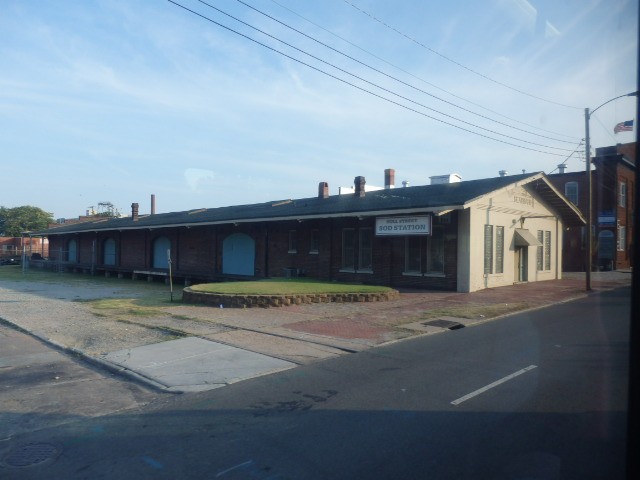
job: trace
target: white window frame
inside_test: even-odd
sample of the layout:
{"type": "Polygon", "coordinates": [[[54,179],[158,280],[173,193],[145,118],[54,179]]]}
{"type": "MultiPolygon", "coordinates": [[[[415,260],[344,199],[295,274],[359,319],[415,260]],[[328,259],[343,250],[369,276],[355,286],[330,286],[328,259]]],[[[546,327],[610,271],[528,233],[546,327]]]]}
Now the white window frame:
{"type": "Polygon", "coordinates": [[[626,251],[626,225],[619,225],[617,231],[618,229],[617,236],[617,251],[622,252],[626,251]]]}
{"type": "Polygon", "coordinates": [[[496,226],[495,233],[495,270],[494,270],[496,274],[504,274],[504,226],[496,226]]]}
{"type": "Polygon", "coordinates": [[[489,275],[494,273],[493,267],[494,259],[494,225],[484,224],[484,274],[489,275]]]}
{"type": "Polygon", "coordinates": [[[627,204],[627,182],[625,181],[619,181],[618,204],[621,207],[626,208],[627,204]]]}

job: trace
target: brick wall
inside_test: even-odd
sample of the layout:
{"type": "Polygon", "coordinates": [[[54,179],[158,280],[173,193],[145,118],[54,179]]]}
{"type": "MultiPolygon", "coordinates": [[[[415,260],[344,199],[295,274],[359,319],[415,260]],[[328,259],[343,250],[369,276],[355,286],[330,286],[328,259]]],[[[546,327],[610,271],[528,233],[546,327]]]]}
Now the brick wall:
{"type": "MultiPolygon", "coordinates": [[[[118,231],[51,236],[52,249],[66,248],[71,237],[77,240],[78,264],[89,267],[92,263],[92,247],[95,240],[96,267],[103,268],[104,242],[111,237],[116,243],[116,264],[105,268],[119,271],[150,270],[153,264],[153,242],[162,236],[170,240],[174,275],[181,277],[212,278],[223,273],[223,240],[234,233],[243,233],[255,240],[255,277],[284,277],[298,271],[310,278],[348,282],[389,285],[399,287],[431,288],[455,290],[457,277],[457,215],[454,211],[449,217],[434,220],[434,226],[444,231],[444,274],[432,276],[427,275],[411,276],[403,274],[405,262],[405,237],[375,237],[375,218],[345,218],[298,221],[261,222],[254,224],[208,226],[188,228],[182,227],[134,231],[118,231]],[[347,271],[342,264],[342,237],[344,229],[352,229],[355,235],[354,254],[357,270],[347,271]],[[359,231],[369,229],[372,251],[372,268],[364,271],[358,267],[359,249],[359,231]],[[290,251],[290,234],[295,231],[296,251],[290,251]],[[314,235],[318,240],[312,242],[314,235]]],[[[427,237],[422,237],[420,241],[426,267],[427,237]]]]}

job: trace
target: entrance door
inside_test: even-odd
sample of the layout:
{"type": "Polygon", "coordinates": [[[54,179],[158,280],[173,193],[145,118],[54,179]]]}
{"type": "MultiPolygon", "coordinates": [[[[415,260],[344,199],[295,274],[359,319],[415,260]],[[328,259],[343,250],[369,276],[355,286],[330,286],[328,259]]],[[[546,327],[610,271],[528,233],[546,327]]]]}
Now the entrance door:
{"type": "Polygon", "coordinates": [[[515,261],[516,268],[515,277],[518,282],[528,282],[528,247],[516,247],[515,253],[516,257],[516,263],[515,261]]]}
{"type": "Polygon", "coordinates": [[[68,243],[67,250],[67,261],[74,263],[78,262],[77,261],[77,243],[75,239],[71,239],[68,243]]]}
{"type": "Polygon", "coordinates": [[[153,259],[152,264],[153,268],[162,269],[169,269],[167,251],[170,250],[171,244],[168,238],[163,236],[155,239],[153,243],[153,259]]]}
{"type": "Polygon", "coordinates": [[[615,244],[615,237],[613,232],[609,230],[601,230],[598,235],[598,244],[597,248],[598,264],[599,269],[604,270],[613,270],[613,262],[615,258],[616,245],[615,244]]]}
{"type": "Polygon", "coordinates": [[[104,241],[103,246],[103,265],[116,266],[116,243],[114,239],[109,238],[104,241]]]}
{"type": "Polygon", "coordinates": [[[237,233],[231,235],[224,239],[223,244],[223,263],[222,270],[224,274],[232,274],[253,276],[255,273],[254,269],[255,259],[255,242],[250,236],[241,233],[237,233]]]}

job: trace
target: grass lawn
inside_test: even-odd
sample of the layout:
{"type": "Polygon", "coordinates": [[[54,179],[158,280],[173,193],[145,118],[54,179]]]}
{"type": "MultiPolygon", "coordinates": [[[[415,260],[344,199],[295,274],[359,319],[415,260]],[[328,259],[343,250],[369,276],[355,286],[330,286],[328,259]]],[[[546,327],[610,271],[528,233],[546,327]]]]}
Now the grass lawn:
{"type": "Polygon", "coordinates": [[[383,293],[395,291],[389,287],[344,283],[326,282],[309,279],[295,278],[297,279],[268,279],[257,281],[235,282],[200,284],[191,287],[193,291],[202,292],[235,295],[283,295],[306,294],[328,294],[351,293],[383,293]]]}

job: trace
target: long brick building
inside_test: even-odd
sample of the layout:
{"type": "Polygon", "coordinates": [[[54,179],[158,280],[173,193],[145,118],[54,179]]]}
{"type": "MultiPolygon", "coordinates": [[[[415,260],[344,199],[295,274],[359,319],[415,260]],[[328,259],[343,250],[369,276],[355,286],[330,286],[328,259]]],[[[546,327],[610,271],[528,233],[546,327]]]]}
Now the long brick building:
{"type": "Polygon", "coordinates": [[[213,281],[237,278],[260,278],[302,275],[318,279],[466,292],[523,281],[549,280],[561,277],[563,230],[568,226],[584,226],[584,218],[578,209],[557,190],[543,173],[517,175],[469,181],[455,181],[458,177],[451,176],[437,177],[441,183],[421,186],[394,188],[394,172],[390,169],[385,172],[385,188],[368,192],[364,177],[356,177],[352,194],[330,195],[328,184],[320,182],[317,196],[300,199],[283,199],[265,203],[148,215],[139,215],[138,204],[132,204],[131,217],[104,219],[47,229],[30,235],[49,238],[50,258],[45,264],[68,270],[127,276],[162,276],[167,274],[170,260],[173,275],[188,282],[213,281]]]}

